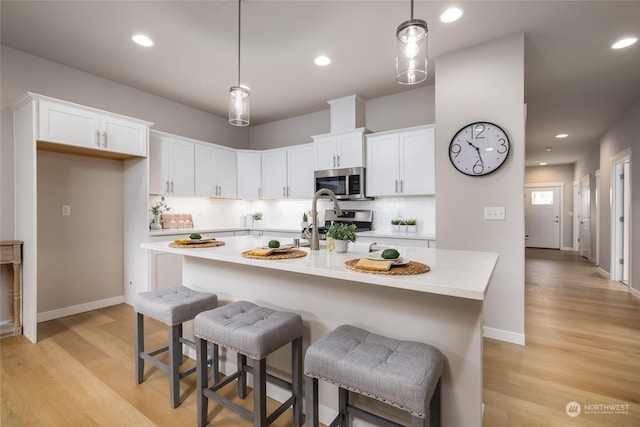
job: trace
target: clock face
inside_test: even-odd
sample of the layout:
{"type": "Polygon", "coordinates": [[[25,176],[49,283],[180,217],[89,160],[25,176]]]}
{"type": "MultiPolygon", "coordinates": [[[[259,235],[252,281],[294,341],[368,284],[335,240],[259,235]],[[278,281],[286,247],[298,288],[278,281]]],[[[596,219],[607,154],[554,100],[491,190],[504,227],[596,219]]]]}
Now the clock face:
{"type": "Polygon", "coordinates": [[[505,131],[497,125],[487,122],[477,122],[468,125],[459,130],[452,139],[449,148],[449,155],[452,165],[459,171],[464,174],[471,176],[481,176],[489,174],[495,171],[504,163],[508,156],[510,149],[510,145],[508,137],[505,131]]]}

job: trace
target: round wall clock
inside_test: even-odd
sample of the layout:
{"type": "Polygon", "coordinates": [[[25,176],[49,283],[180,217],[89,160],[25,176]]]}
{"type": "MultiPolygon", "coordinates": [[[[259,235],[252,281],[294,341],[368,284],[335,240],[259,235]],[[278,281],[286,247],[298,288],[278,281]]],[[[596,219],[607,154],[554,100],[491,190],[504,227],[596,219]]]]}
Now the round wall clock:
{"type": "Polygon", "coordinates": [[[449,157],[452,164],[461,173],[471,176],[483,176],[491,173],[498,169],[507,159],[510,149],[509,139],[505,131],[497,125],[489,122],[476,122],[467,125],[460,129],[452,139],[449,148],[449,157]]]}

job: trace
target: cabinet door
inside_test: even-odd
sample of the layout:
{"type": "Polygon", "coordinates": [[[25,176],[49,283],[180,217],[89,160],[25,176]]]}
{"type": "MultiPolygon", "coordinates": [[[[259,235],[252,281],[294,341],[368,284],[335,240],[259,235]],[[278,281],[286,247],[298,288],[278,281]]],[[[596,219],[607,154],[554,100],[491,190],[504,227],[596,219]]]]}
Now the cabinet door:
{"type": "Polygon", "coordinates": [[[435,130],[432,128],[400,133],[401,160],[400,165],[401,169],[400,173],[402,182],[401,189],[403,195],[418,195],[435,194],[435,130]]]}
{"type": "Polygon", "coordinates": [[[217,150],[213,147],[209,147],[199,144],[195,144],[195,196],[210,197],[216,197],[219,195],[217,179],[218,172],[217,169],[217,150]]]}
{"type": "Polygon", "coordinates": [[[96,149],[101,147],[101,136],[99,130],[99,115],[93,112],[65,105],[53,103],[41,100],[39,103],[39,126],[38,138],[39,140],[96,149]]]}
{"type": "Polygon", "coordinates": [[[267,199],[281,199],[286,197],[287,173],[287,162],[286,149],[278,149],[276,150],[267,150],[262,153],[262,193],[261,197],[267,199]]]}
{"type": "Polygon", "coordinates": [[[315,159],[315,170],[322,170],[337,168],[337,137],[333,136],[322,136],[320,137],[314,137],[315,159]]]}
{"type": "Polygon", "coordinates": [[[364,161],[363,136],[362,132],[359,131],[351,134],[340,135],[337,142],[338,150],[337,166],[341,168],[360,167],[364,166],[364,161]]]}
{"type": "Polygon", "coordinates": [[[139,123],[129,121],[114,117],[102,116],[100,121],[101,137],[101,144],[103,149],[114,152],[128,154],[145,157],[147,154],[147,126],[139,123]]]}
{"type": "Polygon", "coordinates": [[[170,194],[169,159],[169,152],[170,138],[151,132],[149,138],[149,193],[156,195],[165,195],[170,194]]]}
{"type": "Polygon", "coordinates": [[[287,166],[288,174],[287,178],[288,185],[287,198],[309,198],[313,197],[314,191],[314,175],[313,171],[314,161],[312,143],[287,149],[287,166]]]}
{"type": "Polygon", "coordinates": [[[367,137],[367,166],[366,173],[367,177],[366,186],[366,192],[367,196],[377,196],[398,195],[400,184],[399,179],[398,138],[397,134],[382,135],[367,137]]]}
{"type": "Polygon", "coordinates": [[[193,142],[170,138],[168,157],[169,162],[169,194],[177,196],[194,196],[194,155],[195,151],[193,142]]]}
{"type": "Polygon", "coordinates": [[[237,197],[237,167],[236,152],[231,150],[217,149],[217,155],[218,175],[217,180],[219,188],[219,197],[232,198],[237,197]]]}
{"type": "Polygon", "coordinates": [[[238,151],[237,156],[237,196],[242,199],[256,199],[260,198],[261,177],[261,152],[238,151]]]}

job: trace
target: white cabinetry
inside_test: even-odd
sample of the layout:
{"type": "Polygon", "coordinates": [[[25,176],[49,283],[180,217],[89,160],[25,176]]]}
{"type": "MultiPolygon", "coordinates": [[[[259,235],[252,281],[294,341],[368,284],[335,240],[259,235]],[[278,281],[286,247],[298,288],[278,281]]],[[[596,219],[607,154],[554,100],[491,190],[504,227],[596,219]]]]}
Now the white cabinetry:
{"type": "Polygon", "coordinates": [[[435,126],[430,125],[400,130],[367,135],[367,196],[396,196],[430,195],[435,194],[435,126]]]}
{"type": "Polygon", "coordinates": [[[193,141],[184,139],[160,132],[152,131],[150,135],[149,178],[149,193],[154,194],[181,196],[194,196],[194,167],[195,145],[193,141]]]}
{"type": "Polygon", "coordinates": [[[341,168],[360,167],[364,166],[365,155],[364,140],[364,128],[360,128],[354,130],[336,133],[313,136],[315,151],[315,170],[323,170],[337,168],[341,168]]]}
{"type": "Polygon", "coordinates": [[[237,194],[236,161],[236,151],[214,146],[211,144],[205,144],[195,143],[195,195],[206,197],[235,198],[237,194]]]}
{"type": "Polygon", "coordinates": [[[312,144],[305,144],[287,148],[268,150],[262,151],[262,192],[261,197],[265,199],[308,198],[313,196],[313,148],[312,144]]]}
{"type": "Polygon", "coordinates": [[[237,153],[237,194],[238,198],[251,200],[260,198],[261,192],[261,151],[238,150],[237,153]]]}
{"type": "Polygon", "coordinates": [[[148,123],[125,117],[71,104],[40,99],[39,105],[38,140],[122,154],[145,157],[147,153],[148,123]]]}

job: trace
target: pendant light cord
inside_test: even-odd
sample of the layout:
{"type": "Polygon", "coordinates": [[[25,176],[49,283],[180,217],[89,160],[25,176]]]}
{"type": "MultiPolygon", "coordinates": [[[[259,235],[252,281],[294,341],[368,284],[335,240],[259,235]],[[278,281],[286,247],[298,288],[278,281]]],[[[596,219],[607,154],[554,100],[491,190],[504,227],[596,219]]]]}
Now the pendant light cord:
{"type": "Polygon", "coordinates": [[[410,11],[410,19],[413,20],[414,12],[414,2],[415,1],[411,0],[410,11]]]}
{"type": "Polygon", "coordinates": [[[242,0],[238,0],[238,88],[240,85],[240,76],[241,65],[240,67],[241,59],[241,4],[242,0]]]}

